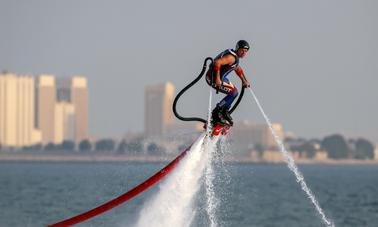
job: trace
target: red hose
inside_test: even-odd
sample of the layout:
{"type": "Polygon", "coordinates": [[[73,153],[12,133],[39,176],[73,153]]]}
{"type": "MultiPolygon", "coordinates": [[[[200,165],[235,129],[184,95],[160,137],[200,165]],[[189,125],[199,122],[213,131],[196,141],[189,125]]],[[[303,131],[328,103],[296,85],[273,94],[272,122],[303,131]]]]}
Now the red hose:
{"type": "Polygon", "coordinates": [[[123,194],[116,198],[101,205],[88,211],[83,213],[48,226],[51,227],[56,227],[69,226],[77,224],[83,222],[87,220],[103,213],[114,208],[127,201],[131,199],[147,189],[159,181],[172,171],[179,162],[187,153],[191,149],[189,147],[171,162],[166,166],[154,175],[148,179],[131,190],[123,194]]]}

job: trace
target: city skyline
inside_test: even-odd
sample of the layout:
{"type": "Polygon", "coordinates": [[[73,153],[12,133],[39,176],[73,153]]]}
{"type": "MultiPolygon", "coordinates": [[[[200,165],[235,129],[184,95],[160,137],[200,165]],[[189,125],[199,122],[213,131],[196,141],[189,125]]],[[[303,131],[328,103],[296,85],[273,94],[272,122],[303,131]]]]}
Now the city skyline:
{"type": "MultiPolygon", "coordinates": [[[[48,131],[44,133],[36,131],[34,137],[39,138],[40,136],[43,144],[51,142],[57,144],[61,143],[64,139],[72,140],[78,143],[83,139],[92,138],[97,138],[90,132],[88,132],[88,121],[74,120],[78,118],[75,113],[75,106],[83,108],[86,105],[74,104],[75,90],[83,88],[84,98],[81,102],[87,103],[88,99],[87,80],[83,77],[56,77],[52,74],[43,74],[38,76],[26,75],[18,75],[10,72],[6,72],[1,75],[10,75],[17,78],[35,78],[37,90],[35,96],[31,95],[30,99],[33,103],[36,99],[36,128],[45,128],[41,131],[48,131]],[[43,99],[51,100],[42,102],[51,106],[45,107],[44,114],[38,114],[38,110],[39,106],[38,101],[43,99]],[[75,140],[75,133],[78,129],[83,131],[75,140]],[[55,114],[51,116],[50,109],[54,109],[55,114]],[[39,122],[44,122],[45,126],[41,126],[39,122]],[[56,119],[54,118],[59,118],[59,123],[56,119]],[[54,128],[49,126],[54,124],[54,128]],[[74,122],[82,122],[77,124],[74,122]]],[[[169,80],[168,82],[147,85],[145,88],[145,111],[144,129],[143,134],[147,137],[159,137],[179,132],[197,131],[201,130],[201,126],[195,123],[181,122],[173,116],[172,107],[174,96],[178,92],[173,84],[169,80]]],[[[239,118],[231,140],[242,143],[241,147],[252,141],[266,141],[259,143],[265,146],[274,146],[275,142],[267,127],[264,123],[239,118]],[[244,130],[251,130],[251,126],[257,128],[247,132],[257,136],[251,140],[242,134],[244,130]]],[[[304,136],[294,134],[289,131],[283,131],[283,125],[275,122],[274,126],[280,137],[283,141],[285,135],[293,136],[300,138],[304,136]]],[[[80,113],[84,113],[84,119],[88,119],[88,109],[84,108],[80,113]]],[[[126,133],[122,133],[112,137],[116,138],[121,138],[126,133]]],[[[142,132],[130,132],[133,134],[138,134],[142,132]]],[[[346,137],[346,139],[358,139],[356,138],[350,138],[346,137]]],[[[345,135],[336,132],[335,134],[345,135]]],[[[33,81],[31,86],[35,86],[33,81]]],[[[106,135],[102,137],[110,137],[106,135]]]]}
{"type": "MultiPolygon", "coordinates": [[[[378,107],[375,103],[378,98],[378,70],[376,62],[378,58],[378,36],[377,15],[378,3],[374,1],[319,1],[311,0],[304,2],[291,0],[283,2],[259,1],[248,1],[234,16],[234,21],[217,22],[211,26],[202,26],[215,18],[207,12],[215,6],[208,2],[196,1],[180,4],[174,1],[155,2],[148,4],[141,2],[114,2],[106,4],[99,1],[67,1],[55,3],[39,0],[31,2],[18,3],[11,1],[1,1],[0,6],[5,10],[0,16],[0,24],[6,34],[0,42],[0,69],[25,74],[87,75],[91,83],[91,97],[89,104],[91,114],[89,126],[90,134],[96,137],[118,136],[128,132],[142,132],[144,121],[143,91],[145,86],[170,81],[180,90],[198,74],[205,56],[215,56],[225,48],[233,48],[238,39],[247,39],[253,47],[246,58],[242,60],[241,65],[271,119],[282,124],[285,129],[305,138],[317,138],[336,133],[352,138],[364,137],[378,144],[378,124],[375,118],[378,114],[378,107]],[[231,31],[225,31],[224,27],[231,27],[231,31]],[[199,11],[194,18],[192,11],[199,11]]],[[[208,87],[204,82],[191,90],[183,101],[183,111],[196,115],[205,115],[207,110],[208,87]]],[[[234,119],[245,119],[262,123],[261,115],[247,93],[245,98],[234,115],[234,119]]],[[[222,0],[215,7],[219,13],[227,15],[235,7],[222,0]]],[[[232,77],[233,82],[238,82],[237,77],[232,77]]]]}
{"type": "Polygon", "coordinates": [[[70,78],[60,78],[58,84],[54,75],[48,74],[44,74],[36,76],[30,75],[18,75],[14,73],[5,72],[0,74],[0,142],[1,146],[18,147],[29,146],[37,144],[41,144],[45,145],[50,143],[59,144],[66,140],[72,140],[77,143],[88,138],[88,92],[87,81],[85,77],[75,75],[70,78]]]}
{"type": "MultiPolygon", "coordinates": [[[[140,151],[173,153],[190,140],[191,134],[204,130],[201,124],[183,124],[173,118],[172,107],[176,87],[170,82],[145,86],[145,128],[144,135],[130,135],[119,140],[115,139],[92,138],[87,134],[88,120],[88,83],[85,77],[77,76],[56,79],[54,75],[41,75],[35,76],[6,73],[0,75],[0,147],[13,148],[53,149],[53,145],[58,145],[59,149],[63,149],[63,143],[73,144],[72,148],[65,147],[65,149],[78,149],[77,145],[85,140],[89,142],[94,142],[96,150],[102,150],[105,143],[109,145],[106,149],[114,150],[116,145],[125,153],[126,141],[139,144],[140,151]],[[180,134],[190,133],[181,138],[180,134]]],[[[242,157],[256,161],[277,162],[283,158],[278,152],[277,138],[282,141],[286,139],[282,124],[276,122],[270,125],[243,120],[236,121],[229,139],[232,143],[235,157],[242,157]],[[276,138],[271,134],[270,126],[274,129],[276,138]]],[[[359,138],[345,139],[341,136],[335,135],[321,139],[302,140],[301,138],[287,137],[287,145],[295,159],[326,161],[335,158],[377,159],[378,146],[359,138]],[[333,150],[334,146],[340,146],[340,151],[333,150]]]]}

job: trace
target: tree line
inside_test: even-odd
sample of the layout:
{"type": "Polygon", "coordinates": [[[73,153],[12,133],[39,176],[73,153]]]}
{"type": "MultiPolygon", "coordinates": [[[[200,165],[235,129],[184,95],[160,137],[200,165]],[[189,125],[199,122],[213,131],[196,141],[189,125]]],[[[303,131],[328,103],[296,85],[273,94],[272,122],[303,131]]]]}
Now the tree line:
{"type": "MultiPolygon", "coordinates": [[[[128,153],[129,154],[140,154],[146,152],[153,155],[165,154],[165,148],[160,146],[154,142],[144,143],[143,140],[139,139],[129,141],[123,140],[117,143],[115,139],[102,139],[92,142],[86,139],[77,144],[73,141],[69,140],[66,140],[59,144],[49,143],[44,145],[39,143],[34,145],[21,147],[20,149],[12,149],[17,150],[29,152],[45,151],[46,152],[84,152],[82,153],[91,152],[112,152],[122,154],[128,153]]],[[[0,149],[1,151],[1,144],[0,149]]]]}
{"type": "MultiPolygon", "coordinates": [[[[328,153],[328,157],[334,159],[374,159],[374,155],[375,149],[374,145],[368,140],[363,138],[353,139],[345,139],[342,135],[338,134],[335,134],[324,137],[322,140],[317,140],[315,139],[311,140],[299,139],[295,145],[289,146],[290,150],[293,150],[306,153],[306,156],[310,158],[314,156],[316,151],[318,150],[317,145],[328,153]]],[[[293,143],[289,139],[288,143],[293,143]]]]}
{"type": "MultiPolygon", "coordinates": [[[[328,153],[328,157],[334,159],[374,159],[375,153],[375,147],[371,142],[364,138],[352,139],[345,139],[341,134],[335,134],[324,137],[322,140],[316,139],[311,139],[307,140],[302,138],[296,139],[287,138],[285,142],[290,150],[304,153],[308,158],[312,158],[319,149],[324,150],[328,153]]],[[[83,140],[77,144],[73,141],[66,140],[59,144],[49,143],[44,145],[38,144],[23,147],[16,150],[27,151],[40,151],[53,152],[57,151],[88,152],[96,151],[101,152],[115,152],[121,154],[137,154],[146,153],[156,155],[160,155],[165,153],[166,149],[154,142],[146,142],[139,138],[138,139],[128,140],[123,140],[117,143],[114,139],[102,139],[95,141],[83,140]]],[[[263,146],[257,144],[254,148],[261,153],[265,150],[263,146]]],[[[184,144],[178,148],[183,150],[188,144],[184,144]]],[[[0,150],[4,150],[1,145],[0,143],[0,150]]]]}

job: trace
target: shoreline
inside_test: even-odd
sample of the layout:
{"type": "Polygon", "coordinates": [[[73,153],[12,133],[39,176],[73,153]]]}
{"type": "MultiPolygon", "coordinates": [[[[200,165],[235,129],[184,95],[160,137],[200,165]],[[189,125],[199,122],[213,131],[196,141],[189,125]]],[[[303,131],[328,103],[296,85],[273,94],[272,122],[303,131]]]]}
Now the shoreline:
{"type": "MultiPolygon", "coordinates": [[[[88,153],[86,154],[72,153],[23,153],[3,152],[0,152],[0,162],[93,162],[91,163],[99,162],[148,162],[152,163],[161,162],[170,162],[177,156],[163,156],[141,155],[120,154],[98,153],[88,153]]],[[[378,160],[361,160],[349,159],[337,160],[329,159],[320,161],[305,159],[299,159],[294,162],[300,165],[378,165],[378,160]]],[[[255,164],[274,164],[281,165],[286,163],[283,160],[279,162],[270,162],[262,160],[253,160],[243,157],[229,157],[224,161],[232,163],[255,164]]]]}

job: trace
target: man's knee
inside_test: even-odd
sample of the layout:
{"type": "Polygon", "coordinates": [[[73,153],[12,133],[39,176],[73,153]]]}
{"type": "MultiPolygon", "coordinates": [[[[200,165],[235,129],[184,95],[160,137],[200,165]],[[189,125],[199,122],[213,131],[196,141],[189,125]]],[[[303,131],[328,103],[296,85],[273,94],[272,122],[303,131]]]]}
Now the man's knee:
{"type": "Polygon", "coordinates": [[[234,97],[232,98],[236,98],[238,95],[239,94],[237,89],[235,88],[231,93],[231,95],[234,97]]]}

